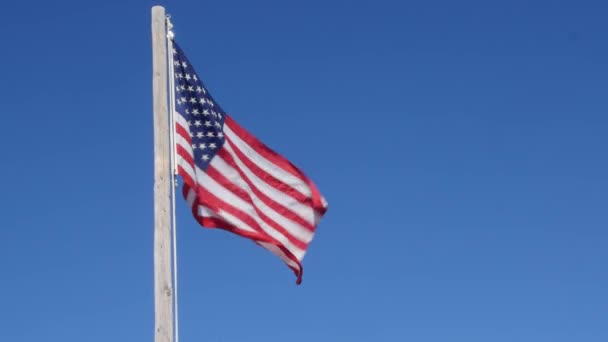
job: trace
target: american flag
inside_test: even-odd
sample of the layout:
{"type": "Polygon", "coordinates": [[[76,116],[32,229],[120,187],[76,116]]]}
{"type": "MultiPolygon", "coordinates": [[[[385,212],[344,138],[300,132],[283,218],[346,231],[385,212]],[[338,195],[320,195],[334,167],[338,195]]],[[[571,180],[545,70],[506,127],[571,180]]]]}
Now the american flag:
{"type": "Polygon", "coordinates": [[[177,44],[173,42],[173,68],[175,93],[176,159],[179,174],[184,181],[183,194],[194,216],[203,227],[224,229],[249,239],[278,256],[294,271],[297,277],[297,284],[301,283],[303,270],[301,262],[314,235],[317,224],[327,209],[327,203],[311,180],[289,161],[266,146],[227,115],[211,96],[186,56],[177,44]]]}

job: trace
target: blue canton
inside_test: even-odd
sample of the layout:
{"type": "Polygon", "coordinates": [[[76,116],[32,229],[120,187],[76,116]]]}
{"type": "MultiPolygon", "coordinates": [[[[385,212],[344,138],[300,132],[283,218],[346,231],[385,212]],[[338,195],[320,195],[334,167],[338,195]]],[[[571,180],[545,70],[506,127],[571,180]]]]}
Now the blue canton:
{"type": "Polygon", "coordinates": [[[210,162],[225,142],[223,130],[226,114],[207,91],[191,64],[177,44],[173,41],[173,58],[175,97],[175,109],[187,122],[192,144],[192,150],[195,164],[202,170],[206,170],[210,162]]]}

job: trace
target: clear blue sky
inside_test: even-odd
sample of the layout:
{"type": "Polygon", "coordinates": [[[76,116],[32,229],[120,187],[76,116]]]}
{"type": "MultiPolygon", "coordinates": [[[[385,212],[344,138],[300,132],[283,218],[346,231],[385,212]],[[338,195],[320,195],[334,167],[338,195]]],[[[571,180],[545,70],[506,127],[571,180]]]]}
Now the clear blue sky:
{"type": "MultiPolygon", "coordinates": [[[[173,17],[177,39],[222,107],[250,131],[296,163],[313,178],[331,205],[304,260],[304,284],[296,287],[294,275],[277,258],[248,241],[221,231],[199,229],[180,197],[178,212],[182,341],[364,341],[469,342],[608,341],[608,44],[607,3],[603,1],[168,1],[164,3],[173,17]]],[[[3,4],[0,92],[3,117],[0,133],[3,154],[0,239],[1,341],[153,341],[152,187],[153,177],[150,16],[151,1],[69,1],[8,2],[3,4]]]]}

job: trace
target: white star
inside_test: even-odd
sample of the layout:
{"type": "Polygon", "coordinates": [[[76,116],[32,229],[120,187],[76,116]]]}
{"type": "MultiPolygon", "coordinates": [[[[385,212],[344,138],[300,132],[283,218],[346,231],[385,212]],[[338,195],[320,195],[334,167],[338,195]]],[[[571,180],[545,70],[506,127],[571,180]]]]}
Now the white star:
{"type": "Polygon", "coordinates": [[[222,138],[224,136],[222,132],[218,132],[217,135],[218,138],[222,138]]]}
{"type": "Polygon", "coordinates": [[[195,115],[200,115],[199,110],[197,108],[193,108],[193,110],[192,114],[195,115]]]}
{"type": "Polygon", "coordinates": [[[186,80],[190,80],[191,78],[190,74],[186,74],[185,76],[186,80]]]}
{"type": "Polygon", "coordinates": [[[174,63],[174,66],[179,66],[180,65],[179,61],[174,61],[173,65],[174,63]]]}
{"type": "Polygon", "coordinates": [[[221,119],[222,119],[222,115],[219,113],[218,114],[218,118],[221,119]]]}
{"type": "Polygon", "coordinates": [[[215,143],[210,143],[209,148],[214,149],[218,148],[217,147],[215,143]]]}
{"type": "Polygon", "coordinates": [[[176,86],[176,91],[179,92],[180,91],[180,87],[178,86],[176,86]]]}
{"type": "Polygon", "coordinates": [[[177,103],[179,106],[182,102],[181,101],[181,99],[177,99],[177,103]]]}
{"type": "Polygon", "coordinates": [[[199,93],[203,92],[203,89],[199,86],[197,86],[196,89],[197,92],[199,93]]]}
{"type": "Polygon", "coordinates": [[[182,91],[185,91],[186,87],[183,85],[181,85],[180,88],[182,91]]]}
{"type": "Polygon", "coordinates": [[[207,137],[214,137],[214,133],[210,131],[210,132],[207,133],[207,137]]]}
{"type": "Polygon", "coordinates": [[[175,76],[179,79],[185,78],[184,77],[182,73],[181,73],[179,73],[175,76]]]}
{"type": "Polygon", "coordinates": [[[210,115],[209,114],[209,111],[206,109],[204,109],[202,114],[206,116],[210,115]]]}
{"type": "Polygon", "coordinates": [[[173,54],[177,54],[177,52],[175,48],[172,49],[173,54]]]}
{"type": "Polygon", "coordinates": [[[191,138],[195,138],[194,137],[193,133],[189,131],[190,132],[188,132],[191,138]]]}
{"type": "Polygon", "coordinates": [[[197,148],[196,144],[192,144],[192,149],[196,149],[197,148]]]}
{"type": "Polygon", "coordinates": [[[219,129],[221,127],[220,123],[216,121],[215,120],[214,126],[218,127],[219,129]]]}
{"type": "Polygon", "coordinates": [[[209,100],[208,99],[208,103],[212,108],[214,105],[213,101],[209,100]]]}
{"type": "Polygon", "coordinates": [[[196,120],[194,124],[195,126],[200,127],[202,125],[200,120],[196,120]]]}
{"type": "Polygon", "coordinates": [[[188,91],[193,92],[194,92],[194,90],[193,86],[188,86],[188,91]]]}
{"type": "Polygon", "coordinates": [[[208,155],[203,155],[202,158],[202,160],[206,161],[210,160],[209,159],[208,155]]]}
{"type": "Polygon", "coordinates": [[[204,143],[200,143],[198,147],[199,147],[199,149],[203,150],[207,148],[207,147],[204,143]]]}
{"type": "Polygon", "coordinates": [[[186,114],[190,114],[189,110],[187,107],[185,110],[186,114]]]}
{"type": "Polygon", "coordinates": [[[184,68],[188,67],[187,66],[187,63],[186,62],[182,62],[183,69],[184,68]]]}
{"type": "Polygon", "coordinates": [[[189,99],[191,100],[189,102],[193,103],[193,104],[197,102],[196,100],[197,99],[193,97],[189,99]]]}
{"type": "Polygon", "coordinates": [[[192,76],[195,81],[199,80],[198,79],[196,75],[195,74],[192,76]]]}
{"type": "Polygon", "coordinates": [[[192,121],[188,121],[188,125],[191,126],[192,126],[192,121]]]}
{"type": "Polygon", "coordinates": [[[205,102],[205,98],[199,98],[199,103],[203,105],[204,105],[206,101],[205,102]]]}
{"type": "Polygon", "coordinates": [[[199,132],[196,134],[197,138],[203,138],[204,136],[205,135],[201,132],[199,132]]]}
{"type": "Polygon", "coordinates": [[[211,127],[211,122],[209,121],[205,121],[205,126],[207,127],[211,127]]]}
{"type": "Polygon", "coordinates": [[[187,103],[187,101],[186,97],[181,97],[181,99],[180,97],[181,101],[185,103],[186,101],[187,103]]]}

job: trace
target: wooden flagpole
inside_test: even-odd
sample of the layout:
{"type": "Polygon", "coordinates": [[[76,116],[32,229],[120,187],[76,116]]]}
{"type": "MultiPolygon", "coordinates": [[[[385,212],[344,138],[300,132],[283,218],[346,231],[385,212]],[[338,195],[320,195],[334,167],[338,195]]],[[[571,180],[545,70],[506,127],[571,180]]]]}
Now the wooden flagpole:
{"type": "Polygon", "coordinates": [[[173,293],[171,279],[171,207],[170,207],[172,175],[170,163],[168,96],[167,81],[167,38],[165,9],[161,6],[153,6],[152,11],[153,74],[154,143],[154,262],[155,319],[155,342],[173,342],[173,293]]]}

